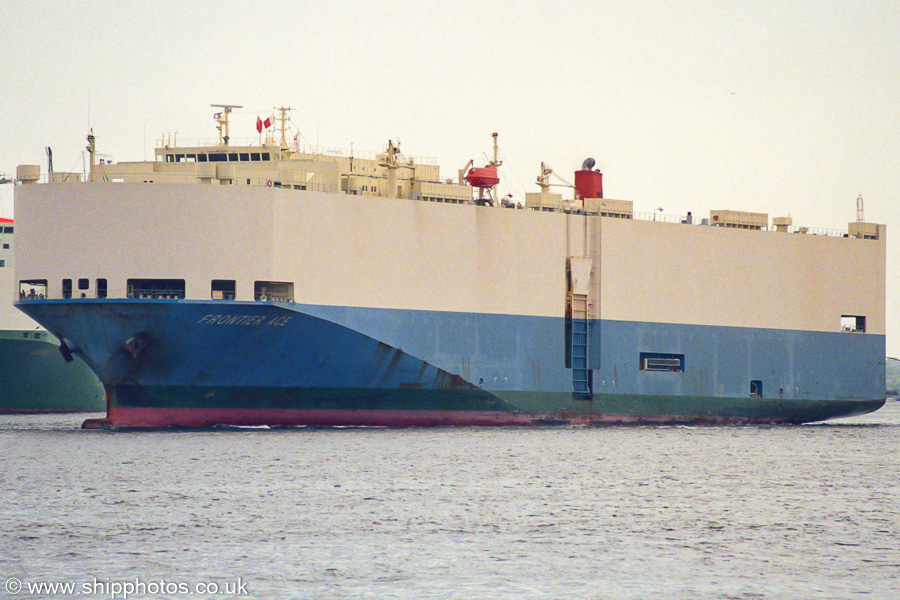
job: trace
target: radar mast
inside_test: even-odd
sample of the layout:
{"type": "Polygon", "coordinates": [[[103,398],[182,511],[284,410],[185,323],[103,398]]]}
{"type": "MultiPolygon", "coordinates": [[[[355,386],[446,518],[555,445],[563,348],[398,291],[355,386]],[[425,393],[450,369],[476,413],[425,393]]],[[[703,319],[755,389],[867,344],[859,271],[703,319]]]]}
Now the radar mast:
{"type": "Polygon", "coordinates": [[[216,108],[222,108],[223,112],[215,113],[214,118],[218,124],[217,128],[219,132],[219,145],[228,146],[230,137],[229,132],[229,115],[233,108],[244,108],[240,105],[212,104],[209,106],[216,108]]]}

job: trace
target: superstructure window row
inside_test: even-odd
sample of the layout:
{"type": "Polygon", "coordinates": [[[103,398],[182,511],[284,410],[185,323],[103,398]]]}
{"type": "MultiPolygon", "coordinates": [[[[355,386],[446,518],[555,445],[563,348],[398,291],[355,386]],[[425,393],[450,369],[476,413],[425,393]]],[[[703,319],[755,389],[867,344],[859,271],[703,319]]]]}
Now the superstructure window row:
{"type": "Polygon", "coordinates": [[[165,162],[169,163],[186,162],[190,163],[195,162],[251,162],[268,161],[272,160],[270,152],[211,152],[209,153],[200,153],[196,154],[190,153],[177,153],[165,154],[165,162]]]}
{"type": "MultiPolygon", "coordinates": [[[[19,299],[26,300],[60,297],[64,299],[79,298],[109,298],[109,286],[107,278],[98,278],[92,281],[88,278],[63,278],[58,292],[48,293],[48,281],[44,279],[19,280],[19,299]]],[[[132,299],[186,299],[186,283],[184,279],[155,278],[127,278],[124,297],[132,299]]],[[[294,298],[294,282],[259,280],[253,282],[253,298],[245,298],[261,302],[292,302],[294,298]]],[[[211,281],[210,296],[212,300],[245,300],[237,297],[237,280],[216,279],[211,281]]],[[[118,291],[111,297],[122,297],[118,291]]]]}

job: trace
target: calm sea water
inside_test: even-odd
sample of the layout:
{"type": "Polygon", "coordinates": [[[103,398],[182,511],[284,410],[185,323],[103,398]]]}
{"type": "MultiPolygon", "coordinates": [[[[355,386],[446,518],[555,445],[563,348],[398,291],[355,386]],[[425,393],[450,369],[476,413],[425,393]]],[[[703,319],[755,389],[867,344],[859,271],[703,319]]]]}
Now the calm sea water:
{"type": "Polygon", "coordinates": [[[500,429],[222,429],[205,431],[105,432],[79,430],[83,416],[0,416],[0,596],[128,598],[692,598],[726,599],[789,598],[899,598],[900,590],[900,402],[890,402],[882,411],[862,417],[818,425],[767,427],[647,427],[500,429]],[[75,593],[37,591],[39,584],[73,584],[75,593]]]}

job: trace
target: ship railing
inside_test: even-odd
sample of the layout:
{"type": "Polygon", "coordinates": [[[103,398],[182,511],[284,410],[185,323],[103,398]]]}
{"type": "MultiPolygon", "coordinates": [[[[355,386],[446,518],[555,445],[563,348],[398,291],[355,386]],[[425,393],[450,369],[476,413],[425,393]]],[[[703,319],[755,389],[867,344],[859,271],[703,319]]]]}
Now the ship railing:
{"type": "Polygon", "coordinates": [[[844,230],[823,228],[799,227],[794,227],[789,231],[792,233],[821,236],[838,237],[849,237],[848,232],[844,230]]]}
{"type": "Polygon", "coordinates": [[[637,220],[653,221],[657,222],[690,224],[688,217],[684,215],[666,214],[659,211],[655,211],[651,213],[643,212],[633,212],[633,218],[637,220]]]}
{"type": "Polygon", "coordinates": [[[134,299],[185,299],[185,292],[182,290],[160,289],[148,289],[133,288],[128,292],[127,297],[134,299]]]}
{"type": "MultiPolygon", "coordinates": [[[[291,149],[293,152],[308,156],[314,156],[321,155],[339,157],[351,157],[355,159],[373,160],[377,159],[378,153],[335,147],[314,146],[307,144],[296,144],[291,149]]],[[[415,165],[428,166],[438,166],[438,158],[429,156],[410,156],[408,157],[415,165]]]]}
{"type": "Polygon", "coordinates": [[[293,302],[292,296],[266,293],[259,293],[255,294],[255,301],[266,302],[293,302]]]}
{"type": "MultiPolygon", "coordinates": [[[[181,138],[179,141],[178,136],[166,135],[161,138],[156,138],[156,148],[174,149],[179,148],[212,147],[218,147],[222,145],[217,137],[209,138],[181,138]]],[[[255,146],[262,147],[259,142],[259,138],[240,137],[242,138],[229,137],[229,146],[234,147],[246,147],[255,146]]],[[[274,146],[270,145],[266,147],[272,148],[274,146]]]]}
{"type": "Polygon", "coordinates": [[[46,293],[36,293],[33,289],[26,293],[24,290],[20,290],[20,300],[42,300],[46,298],[46,293]]]}
{"type": "MultiPolygon", "coordinates": [[[[692,225],[709,225],[708,219],[700,217],[696,215],[685,215],[667,214],[657,211],[651,213],[645,212],[633,212],[633,218],[637,220],[652,221],[668,223],[676,223],[692,225]]],[[[795,227],[797,226],[788,229],[789,233],[833,237],[849,237],[847,230],[828,228],[804,227],[795,227]]],[[[774,232],[776,228],[772,227],[764,230],[774,232]]]]}

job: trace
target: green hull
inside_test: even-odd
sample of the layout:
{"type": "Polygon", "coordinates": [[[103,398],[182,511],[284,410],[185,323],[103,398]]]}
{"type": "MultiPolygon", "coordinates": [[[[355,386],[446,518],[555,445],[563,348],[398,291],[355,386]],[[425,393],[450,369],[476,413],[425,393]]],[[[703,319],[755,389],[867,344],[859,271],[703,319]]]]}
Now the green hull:
{"type": "Polygon", "coordinates": [[[90,427],[142,427],[234,425],[408,426],[467,425],[626,424],[735,424],[805,423],[872,412],[884,405],[884,399],[862,400],[830,400],[597,394],[590,399],[575,398],[570,394],[506,392],[491,392],[477,388],[446,390],[342,389],[179,386],[146,386],[119,384],[110,388],[108,417],[100,421],[85,423],[90,427]]]}
{"type": "Polygon", "coordinates": [[[0,413],[98,412],[106,410],[105,391],[99,380],[79,358],[67,364],[58,349],[59,343],[54,337],[43,331],[0,330],[0,413]]]}

